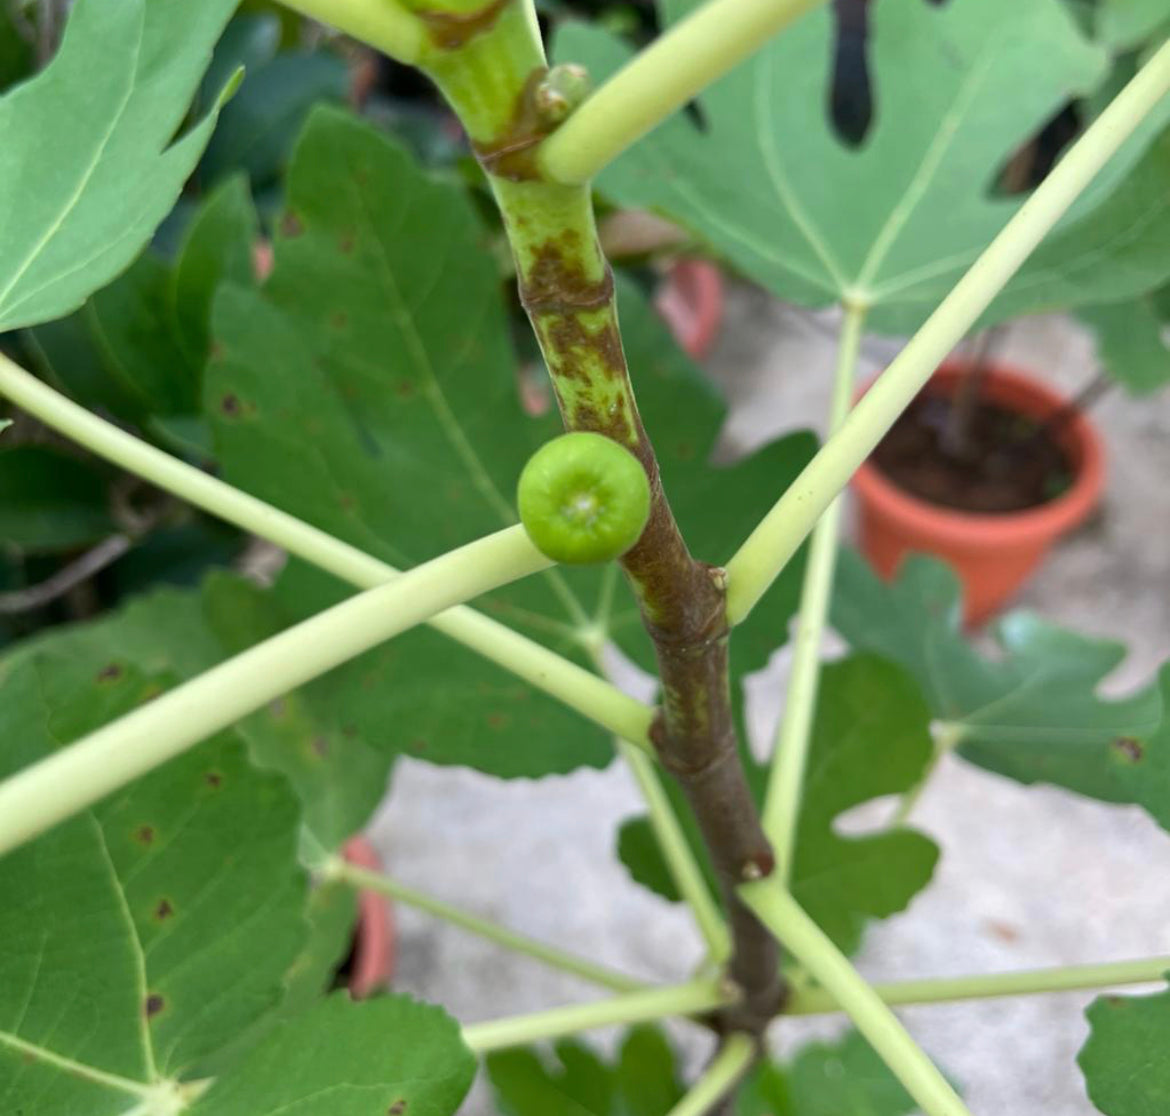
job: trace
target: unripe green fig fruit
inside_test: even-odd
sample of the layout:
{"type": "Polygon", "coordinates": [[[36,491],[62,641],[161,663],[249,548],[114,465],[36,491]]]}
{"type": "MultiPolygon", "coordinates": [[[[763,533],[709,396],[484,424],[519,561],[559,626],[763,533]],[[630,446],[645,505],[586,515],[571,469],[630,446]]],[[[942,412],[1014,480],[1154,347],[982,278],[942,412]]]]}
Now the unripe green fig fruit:
{"type": "Polygon", "coordinates": [[[556,561],[568,564],[596,564],[620,557],[638,541],[650,515],[650,491],[646,474],[635,456],[619,444],[597,433],[578,432],[563,435],[542,446],[530,459],[521,474],[518,487],[518,504],[521,521],[538,550],[556,561]]]}

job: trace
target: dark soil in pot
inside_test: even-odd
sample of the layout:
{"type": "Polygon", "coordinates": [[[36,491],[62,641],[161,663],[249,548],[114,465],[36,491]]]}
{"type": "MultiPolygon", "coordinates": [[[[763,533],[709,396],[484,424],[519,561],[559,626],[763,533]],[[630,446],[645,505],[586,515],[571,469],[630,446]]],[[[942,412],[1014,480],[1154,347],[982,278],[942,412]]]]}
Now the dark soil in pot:
{"type": "Polygon", "coordinates": [[[1075,467],[1058,441],[1059,431],[1050,420],[1042,421],[988,401],[976,401],[970,413],[961,451],[950,445],[954,403],[950,397],[929,388],[920,393],[876,449],[871,460],[888,479],[903,491],[937,506],[977,513],[1005,513],[1031,509],[1053,500],[1067,490],[1075,477],[1075,467]]]}

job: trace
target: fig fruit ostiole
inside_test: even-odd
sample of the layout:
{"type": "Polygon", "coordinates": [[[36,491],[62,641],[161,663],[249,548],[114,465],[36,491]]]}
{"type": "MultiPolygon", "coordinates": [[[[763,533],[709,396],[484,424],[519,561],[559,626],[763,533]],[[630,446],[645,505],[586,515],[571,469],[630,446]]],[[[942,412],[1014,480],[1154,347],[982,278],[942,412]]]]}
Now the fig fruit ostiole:
{"type": "Polygon", "coordinates": [[[637,542],[649,518],[650,494],[648,479],[639,461],[623,446],[599,434],[575,431],[552,440],[536,451],[522,471],[518,486],[518,504],[521,521],[538,550],[556,561],[568,564],[597,564],[618,558],[637,542]]]}

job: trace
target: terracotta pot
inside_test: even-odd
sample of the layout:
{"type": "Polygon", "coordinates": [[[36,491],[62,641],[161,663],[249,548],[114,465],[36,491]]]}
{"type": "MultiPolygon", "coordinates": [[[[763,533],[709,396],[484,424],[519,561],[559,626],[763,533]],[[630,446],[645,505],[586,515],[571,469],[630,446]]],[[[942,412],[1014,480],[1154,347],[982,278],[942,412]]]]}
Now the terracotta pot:
{"type": "Polygon", "coordinates": [[[680,259],[671,265],[668,275],[655,300],[656,309],[666,321],[679,344],[693,358],[700,359],[707,355],[718,336],[724,315],[723,278],[717,266],[706,260],[694,259],[680,259]]]}
{"type": "MultiPolygon", "coordinates": [[[[356,999],[365,998],[385,986],[393,975],[396,956],[396,928],[392,909],[383,895],[363,890],[359,895],[359,910],[354,932],[354,945],[348,983],[351,995],[356,999]]],[[[367,839],[359,836],[348,841],[343,850],[344,859],[355,866],[374,871],[381,871],[383,866],[375,849],[367,839]]]]}
{"type": "MultiPolygon", "coordinates": [[[[1061,423],[1056,437],[1076,470],[1072,485],[1058,498],[1030,510],[1000,514],[972,513],[933,505],[898,488],[868,460],[852,478],[859,505],[861,548],[877,571],[885,577],[891,577],[905,554],[918,551],[943,558],[958,572],[964,586],[965,620],[974,627],[998,611],[1032,574],[1054,542],[1080,524],[1099,502],[1104,480],[1104,454],[1099,436],[1083,412],[1061,423]]],[[[1048,418],[1067,403],[1058,393],[1019,370],[998,363],[986,369],[982,386],[983,398],[1033,418],[1048,418]]],[[[966,366],[956,361],[942,365],[931,380],[931,390],[952,395],[966,366]]]]}

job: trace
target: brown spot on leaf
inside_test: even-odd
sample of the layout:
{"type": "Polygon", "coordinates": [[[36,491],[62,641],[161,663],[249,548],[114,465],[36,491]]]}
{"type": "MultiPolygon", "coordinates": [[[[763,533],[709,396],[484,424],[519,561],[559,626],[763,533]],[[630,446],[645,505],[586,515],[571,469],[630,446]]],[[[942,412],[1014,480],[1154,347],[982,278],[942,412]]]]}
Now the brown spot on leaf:
{"type": "Polygon", "coordinates": [[[96,679],[98,683],[110,682],[118,680],[122,676],[123,672],[122,667],[116,663],[110,663],[102,668],[99,672],[96,679]]]}
{"type": "Polygon", "coordinates": [[[322,759],[328,756],[330,748],[328,739],[324,736],[318,736],[313,738],[310,745],[311,749],[315,755],[322,759]]]}
{"type": "Polygon", "coordinates": [[[222,786],[223,779],[222,775],[217,772],[209,772],[204,775],[204,780],[207,785],[215,790],[222,786]]]}
{"type": "Polygon", "coordinates": [[[298,214],[290,210],[285,213],[281,218],[279,224],[279,230],[282,236],[289,238],[294,238],[303,234],[305,230],[304,223],[298,214]]]}
{"type": "Polygon", "coordinates": [[[401,1116],[407,1111],[407,1103],[405,1099],[399,1099],[390,1106],[387,1111],[387,1116],[401,1116]]]}
{"type": "Polygon", "coordinates": [[[164,898],[157,905],[154,912],[154,916],[157,921],[164,921],[169,918],[174,914],[174,909],[169,900],[164,898]]]}
{"type": "Polygon", "coordinates": [[[239,400],[236,395],[229,393],[222,398],[220,404],[221,413],[229,417],[237,417],[241,412],[242,408],[239,400]]]}
{"type": "Polygon", "coordinates": [[[1115,739],[1112,743],[1112,747],[1119,756],[1130,763],[1139,763],[1144,757],[1144,746],[1135,738],[1126,736],[1115,739]]]}
{"type": "Polygon", "coordinates": [[[145,845],[149,845],[154,842],[156,835],[155,829],[149,825],[143,825],[134,833],[134,840],[140,844],[145,845]]]}
{"type": "Polygon", "coordinates": [[[487,722],[489,726],[494,729],[501,729],[506,725],[507,719],[505,715],[495,711],[487,716],[487,722]]]}
{"type": "Polygon", "coordinates": [[[352,254],[354,250],[356,242],[354,235],[350,233],[342,236],[339,241],[338,246],[341,253],[347,255],[352,254]]]}
{"type": "Polygon", "coordinates": [[[394,389],[398,397],[404,399],[408,399],[414,396],[416,391],[414,384],[407,380],[400,380],[394,389]]]}
{"type": "Polygon", "coordinates": [[[348,314],[342,310],[338,310],[331,315],[330,320],[330,325],[335,329],[342,330],[348,325],[349,319],[348,314]]]}
{"type": "Polygon", "coordinates": [[[165,1004],[163,997],[157,994],[152,994],[147,997],[144,1005],[147,1018],[152,1018],[164,1010],[165,1004]]]}
{"type": "Polygon", "coordinates": [[[218,340],[212,340],[209,349],[209,361],[214,363],[223,360],[225,356],[225,346],[218,340]]]}

